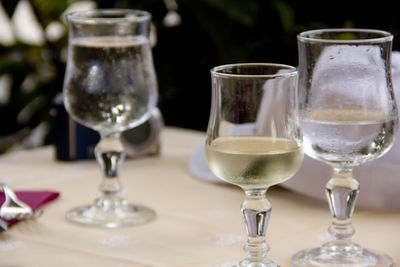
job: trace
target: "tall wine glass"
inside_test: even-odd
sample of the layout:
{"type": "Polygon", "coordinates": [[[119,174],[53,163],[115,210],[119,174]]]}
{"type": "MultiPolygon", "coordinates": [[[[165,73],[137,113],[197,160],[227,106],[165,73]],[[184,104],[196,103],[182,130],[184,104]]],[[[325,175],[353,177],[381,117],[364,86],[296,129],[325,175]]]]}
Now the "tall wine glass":
{"type": "Polygon", "coordinates": [[[124,158],[124,149],[120,140],[121,132],[139,125],[147,119],[157,100],[157,84],[153,64],[151,47],[149,41],[149,35],[151,15],[147,11],[111,9],[79,12],[72,13],[67,15],[69,34],[68,58],[64,84],[64,102],[69,115],[78,122],[99,132],[101,139],[95,149],[95,156],[101,167],[104,178],[100,188],[102,195],[92,204],[79,207],[67,212],[66,219],[79,224],[107,227],[109,228],[146,223],[155,217],[154,211],[144,206],[130,204],[119,196],[121,186],[118,177],[119,168],[124,158]]]}
{"type": "Polygon", "coordinates": [[[269,187],[282,182],[293,176],[301,166],[303,158],[302,140],[297,113],[297,72],[294,67],[276,64],[250,64],[227,65],[216,67],[211,70],[213,95],[205,148],[207,162],[212,172],[222,180],[240,187],[244,190],[246,197],[241,206],[241,211],[244,219],[248,237],[245,247],[247,258],[240,262],[238,266],[250,266],[267,267],[278,266],[266,257],[269,248],[265,240],[265,234],[271,210],[271,205],[266,198],[266,192],[269,187]]]}
{"type": "Polygon", "coordinates": [[[354,166],[376,159],[389,150],[394,140],[397,129],[397,111],[391,79],[391,55],[392,35],[385,31],[357,29],[329,29],[303,32],[298,37],[299,59],[299,93],[301,125],[304,136],[304,149],[306,154],[333,167],[333,176],[326,185],[326,193],[333,218],[333,222],[328,230],[333,239],[318,248],[302,251],[292,257],[293,266],[349,266],[391,266],[392,262],[389,256],[364,249],[350,240],[355,232],[351,220],[359,190],[359,182],[353,178],[352,170],[354,166]]]}

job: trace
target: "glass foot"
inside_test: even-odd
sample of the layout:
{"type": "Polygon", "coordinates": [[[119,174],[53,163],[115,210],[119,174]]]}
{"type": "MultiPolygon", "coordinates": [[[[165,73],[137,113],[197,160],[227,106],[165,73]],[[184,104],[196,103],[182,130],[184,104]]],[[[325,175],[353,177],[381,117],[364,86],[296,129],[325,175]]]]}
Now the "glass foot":
{"type": "Polygon", "coordinates": [[[255,261],[250,261],[247,259],[246,259],[242,261],[237,265],[234,267],[281,267],[268,259],[264,259],[259,261],[253,262],[255,261]]]}
{"type": "Polygon", "coordinates": [[[321,248],[316,248],[309,250],[304,250],[297,253],[291,258],[291,263],[296,267],[389,267],[393,266],[393,262],[391,258],[387,255],[381,253],[373,252],[369,250],[363,249],[356,253],[340,252],[325,251],[323,247],[321,248]]]}
{"type": "Polygon", "coordinates": [[[66,219],[71,222],[83,225],[110,228],[114,228],[144,224],[152,220],[156,217],[156,213],[151,209],[144,206],[131,204],[122,199],[98,199],[94,204],[78,207],[71,210],[66,213],[66,219]]]}

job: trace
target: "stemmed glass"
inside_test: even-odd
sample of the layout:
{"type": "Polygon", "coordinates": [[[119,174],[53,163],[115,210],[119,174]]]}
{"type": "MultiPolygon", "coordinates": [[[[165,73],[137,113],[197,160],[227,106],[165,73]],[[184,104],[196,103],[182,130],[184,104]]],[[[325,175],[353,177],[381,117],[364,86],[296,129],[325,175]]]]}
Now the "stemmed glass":
{"type": "Polygon", "coordinates": [[[248,257],[240,262],[239,266],[273,267],[278,265],[267,259],[266,255],[269,249],[265,239],[266,230],[271,210],[271,205],[266,198],[266,192],[269,187],[287,180],[297,172],[303,161],[302,140],[297,113],[297,70],[291,66],[275,64],[249,64],[226,65],[216,67],[211,70],[213,95],[205,148],[207,163],[213,173],[226,182],[240,186],[244,190],[246,197],[242,204],[241,209],[248,236],[245,248],[248,257]]]}
{"type": "Polygon", "coordinates": [[[67,212],[66,218],[74,223],[112,228],[123,226],[141,224],[152,220],[155,216],[155,211],[140,205],[131,204],[118,195],[122,189],[118,178],[119,168],[124,159],[124,149],[120,139],[121,132],[134,127],[144,122],[149,116],[157,101],[157,84],[153,64],[151,47],[149,42],[150,22],[151,16],[147,11],[134,10],[110,9],[78,12],[67,14],[69,33],[68,58],[63,90],[65,107],[72,118],[82,124],[99,132],[101,139],[95,149],[95,156],[101,167],[104,178],[100,188],[102,195],[92,204],[79,207],[67,212]]]}
{"type": "Polygon", "coordinates": [[[303,32],[298,37],[299,61],[299,98],[301,127],[304,135],[304,149],[306,154],[333,167],[333,176],[326,185],[326,193],[333,219],[328,231],[333,239],[318,248],[301,251],[292,257],[293,266],[331,266],[391,266],[392,262],[389,256],[364,249],[350,240],[355,232],[351,220],[359,190],[359,182],[353,178],[352,170],[354,166],[376,159],[389,150],[394,140],[397,129],[397,111],[391,79],[391,55],[392,35],[385,31],[357,29],[328,29],[303,32]]]}

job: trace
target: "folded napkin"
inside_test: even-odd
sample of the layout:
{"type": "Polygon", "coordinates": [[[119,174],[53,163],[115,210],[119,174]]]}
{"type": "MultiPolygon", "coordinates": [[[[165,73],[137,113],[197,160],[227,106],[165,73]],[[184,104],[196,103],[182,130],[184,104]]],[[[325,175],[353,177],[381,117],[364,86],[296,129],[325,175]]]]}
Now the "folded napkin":
{"type": "MultiPolygon", "coordinates": [[[[15,192],[18,198],[29,206],[30,206],[33,211],[37,210],[39,208],[46,203],[47,203],[57,198],[58,198],[59,194],[58,192],[48,191],[17,191],[15,192]]],[[[5,199],[4,192],[0,192],[0,206],[4,203],[5,199]]],[[[8,227],[9,227],[18,222],[18,220],[11,220],[7,221],[3,219],[3,220],[7,222],[8,227]]]]}
{"type": "MultiPolygon", "coordinates": [[[[400,136],[398,133],[395,143],[389,152],[379,159],[357,166],[354,170],[354,176],[360,183],[360,194],[357,203],[357,207],[362,207],[387,210],[400,211],[400,194],[398,193],[400,186],[400,140],[400,136]]],[[[305,195],[326,201],[324,188],[332,174],[332,169],[327,164],[313,159],[305,155],[302,167],[294,177],[281,185],[286,188],[305,195]]],[[[205,159],[204,144],[201,144],[193,153],[189,163],[189,170],[194,177],[204,180],[215,182],[222,182],[209,170],[205,159]]],[[[392,76],[395,95],[398,108],[400,109],[400,52],[393,51],[392,56],[392,76]]]]}

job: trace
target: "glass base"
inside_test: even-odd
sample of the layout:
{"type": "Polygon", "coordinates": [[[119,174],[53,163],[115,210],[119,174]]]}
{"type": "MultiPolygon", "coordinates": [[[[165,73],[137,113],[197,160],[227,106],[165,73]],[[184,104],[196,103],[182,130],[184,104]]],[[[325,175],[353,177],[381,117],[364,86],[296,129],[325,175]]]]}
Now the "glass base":
{"type": "Polygon", "coordinates": [[[236,267],[281,267],[268,259],[264,259],[259,261],[250,261],[247,259],[245,259],[240,262],[238,263],[240,264],[233,266],[236,267]]]}
{"type": "Polygon", "coordinates": [[[71,210],[66,213],[66,219],[71,222],[83,225],[110,228],[115,228],[138,225],[146,223],[152,220],[156,217],[156,213],[151,209],[144,206],[127,203],[124,199],[106,199],[104,198],[96,200],[94,204],[78,207],[71,210]]]}
{"type": "Polygon", "coordinates": [[[389,267],[393,266],[393,262],[391,258],[387,255],[380,253],[369,251],[371,250],[361,249],[357,253],[335,252],[325,250],[322,246],[322,248],[316,248],[308,250],[304,250],[297,253],[291,258],[291,263],[296,267],[389,267]]]}

